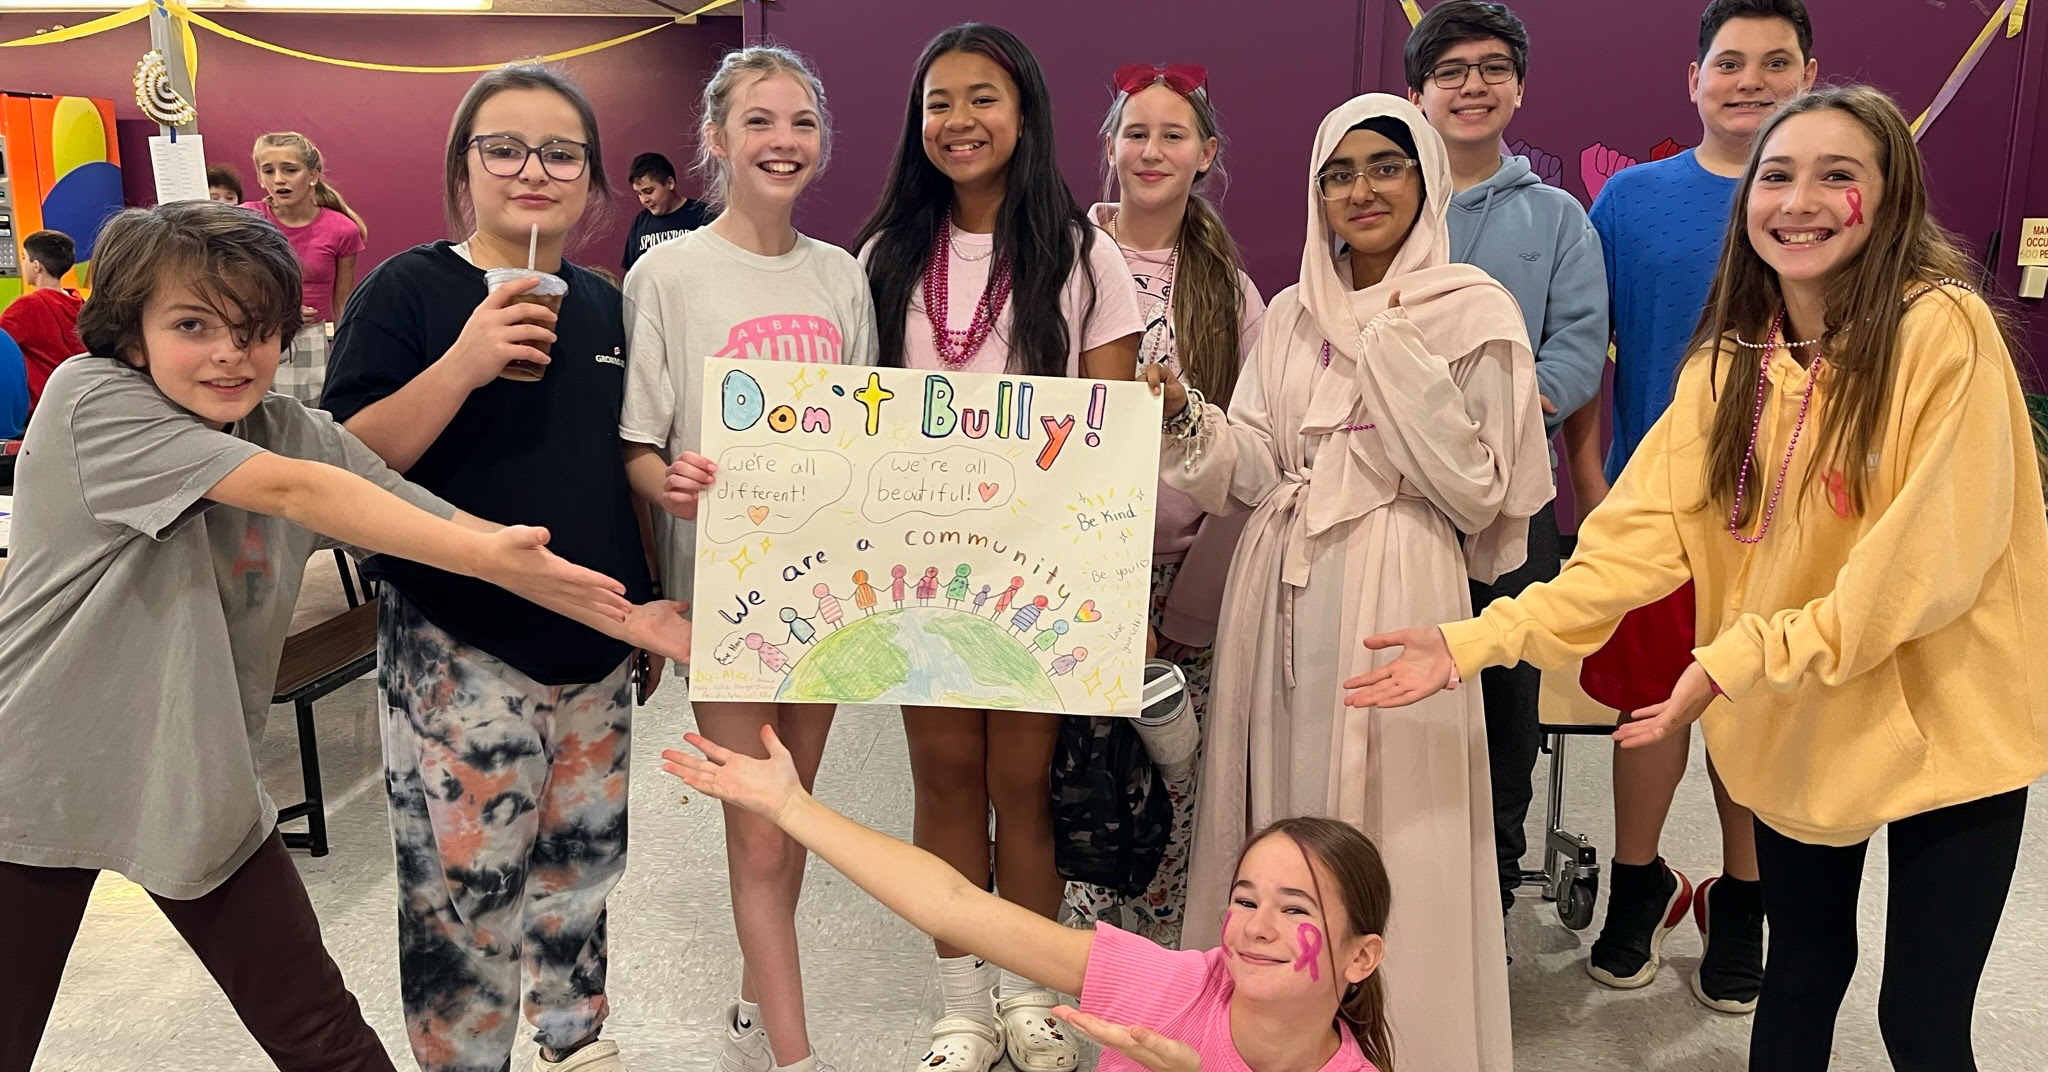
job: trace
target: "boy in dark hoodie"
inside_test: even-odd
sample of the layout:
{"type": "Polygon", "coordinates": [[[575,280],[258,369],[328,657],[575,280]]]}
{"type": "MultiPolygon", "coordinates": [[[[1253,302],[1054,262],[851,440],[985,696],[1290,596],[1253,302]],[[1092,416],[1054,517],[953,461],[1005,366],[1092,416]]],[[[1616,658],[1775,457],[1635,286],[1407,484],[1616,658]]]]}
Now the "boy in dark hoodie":
{"type": "MultiPolygon", "coordinates": [[[[1600,240],[1574,196],[1537,178],[1525,157],[1502,154],[1502,134],[1521,103],[1529,42],[1523,23],[1501,3],[1445,0],[1423,16],[1405,45],[1405,70],[1410,95],[1447,144],[1455,191],[1449,221],[1453,259],[1478,266],[1505,286],[1521,306],[1535,358],[1548,432],[1598,396],[1609,335],[1607,283],[1600,240]]],[[[1503,911],[1512,906],[1525,848],[1524,822],[1532,799],[1532,772],[1540,741],[1538,718],[1539,671],[1527,665],[1487,670],[1482,677],[1503,911]]],[[[1558,575],[1559,528],[1554,501],[1531,518],[1526,565],[1491,584],[1472,584],[1475,609],[1558,575]]]]}

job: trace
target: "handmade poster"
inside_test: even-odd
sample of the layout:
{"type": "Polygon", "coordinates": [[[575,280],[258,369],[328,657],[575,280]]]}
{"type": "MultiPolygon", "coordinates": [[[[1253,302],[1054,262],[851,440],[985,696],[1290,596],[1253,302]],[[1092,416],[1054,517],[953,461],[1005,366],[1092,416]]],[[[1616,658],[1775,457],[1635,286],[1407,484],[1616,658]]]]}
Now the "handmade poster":
{"type": "Polygon", "coordinates": [[[694,700],[908,704],[1102,715],[1135,715],[1140,711],[1162,405],[1143,384],[709,358],[705,370],[702,452],[717,465],[716,480],[699,503],[690,696],[694,700]]]}

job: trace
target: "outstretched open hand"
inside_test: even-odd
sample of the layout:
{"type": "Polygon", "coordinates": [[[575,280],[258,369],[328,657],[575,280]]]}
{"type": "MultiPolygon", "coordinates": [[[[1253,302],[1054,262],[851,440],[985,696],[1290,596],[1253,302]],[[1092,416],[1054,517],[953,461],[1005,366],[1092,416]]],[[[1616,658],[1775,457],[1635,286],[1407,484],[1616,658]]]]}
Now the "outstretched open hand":
{"type": "Polygon", "coordinates": [[[1200,1054],[1185,1042],[1163,1036],[1142,1025],[1121,1025],[1061,1004],[1053,1010],[1054,1014],[1100,1044],[1118,1051],[1150,1072],[1201,1072],[1200,1054]]]}
{"type": "Polygon", "coordinates": [[[690,607],[686,601],[672,600],[652,600],[645,604],[637,605],[629,610],[623,623],[624,639],[636,648],[687,665],[691,657],[692,623],[685,615],[690,607]]]}
{"type": "Polygon", "coordinates": [[[1442,631],[1434,626],[1405,629],[1366,638],[1363,646],[1376,651],[1398,647],[1403,651],[1393,662],[1346,680],[1344,686],[1349,692],[1345,701],[1346,706],[1361,708],[1390,708],[1407,706],[1450,687],[1455,667],[1442,631]]]}
{"type": "Polygon", "coordinates": [[[1683,729],[1698,720],[1715,696],[1713,682],[1703,667],[1696,661],[1689,665],[1673,688],[1671,696],[1664,702],[1637,710],[1618,726],[1612,736],[1618,746],[1625,748],[1641,747],[1683,729]]]}
{"type": "Polygon", "coordinates": [[[790,753],[769,726],[762,726],[761,737],[769,758],[760,760],[725,748],[696,733],[686,734],[686,742],[704,754],[702,758],[674,749],[663,751],[663,768],[699,792],[777,822],[803,790],[790,753]]]}

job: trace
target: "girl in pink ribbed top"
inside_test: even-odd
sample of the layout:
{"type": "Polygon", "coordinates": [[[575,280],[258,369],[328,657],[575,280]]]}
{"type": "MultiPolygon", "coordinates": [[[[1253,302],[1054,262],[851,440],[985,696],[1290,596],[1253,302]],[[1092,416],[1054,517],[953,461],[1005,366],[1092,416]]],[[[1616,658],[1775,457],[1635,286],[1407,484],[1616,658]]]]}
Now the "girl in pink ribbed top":
{"type": "MultiPolygon", "coordinates": [[[[1176,952],[1108,925],[1074,930],[980,890],[934,855],[853,821],[818,802],[803,789],[786,747],[764,726],[765,761],[727,750],[694,733],[685,738],[706,758],[675,750],[664,751],[665,769],[709,796],[766,817],[892,910],[928,934],[1059,992],[1081,994],[1081,1009],[1059,1006],[1059,1017],[1112,1047],[1098,1066],[1100,1072],[1275,1072],[1312,1068],[1325,1072],[1393,1072],[1382,977],[1378,974],[1392,890],[1377,849],[1356,827],[1330,819],[1286,819],[1251,837],[1240,854],[1217,949],[1176,952]]],[[[1045,1027],[1057,1033],[1066,1027],[1048,1017],[1045,1027]]]]}

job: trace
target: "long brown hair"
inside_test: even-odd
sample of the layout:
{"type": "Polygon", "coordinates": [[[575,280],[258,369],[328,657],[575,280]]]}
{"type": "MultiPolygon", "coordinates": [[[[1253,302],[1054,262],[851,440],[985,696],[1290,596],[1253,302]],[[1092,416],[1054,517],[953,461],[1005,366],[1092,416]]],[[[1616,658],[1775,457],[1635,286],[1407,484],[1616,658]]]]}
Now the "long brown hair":
{"type": "MultiPolygon", "coordinates": [[[[1232,872],[1234,877],[1251,847],[1274,835],[1288,838],[1308,859],[1318,904],[1327,905],[1313,866],[1319,864],[1334,877],[1352,937],[1386,933],[1391,905],[1391,882],[1376,844],[1354,825],[1329,818],[1302,816],[1275,821],[1246,840],[1232,872]]],[[[1349,985],[1341,995],[1337,1017],[1350,1028],[1365,1057],[1381,1072],[1394,1072],[1394,1049],[1388,1014],[1383,965],[1363,980],[1349,985]]]]}
{"type": "Polygon", "coordinates": [[[295,152],[301,165],[316,175],[312,191],[314,203],[319,207],[333,210],[346,216],[355,224],[364,239],[368,238],[368,225],[346,202],[338,190],[325,180],[322,154],[311,140],[298,132],[287,131],[269,133],[259,136],[252,149],[252,161],[260,177],[262,164],[260,156],[265,149],[282,148],[295,152]]]}
{"type": "MultiPolygon", "coordinates": [[[[1218,154],[1209,167],[1194,177],[1181,229],[1180,249],[1172,283],[1173,333],[1176,355],[1186,381],[1214,404],[1227,409],[1245,356],[1240,352],[1242,291],[1239,279],[1243,259],[1214,206],[1199,191],[1210,176],[1222,174],[1222,141],[1216,112],[1205,87],[1180,96],[1191,106],[1200,139],[1218,141],[1218,154]]],[[[1117,136],[1130,94],[1118,91],[1105,117],[1099,135],[1106,140],[1117,136]]],[[[1110,164],[1104,179],[1104,199],[1114,190],[1114,167],[1110,164]]]]}
{"type": "MultiPolygon", "coordinates": [[[[1719,400],[1710,430],[1706,476],[1709,502],[1730,510],[1743,477],[1758,401],[1759,350],[1727,344],[1730,334],[1761,341],[1784,303],[1777,276],[1751,245],[1746,224],[1751,191],[1766,143],[1791,117],[1835,109],[1857,121],[1876,143],[1882,191],[1864,246],[1824,281],[1825,320],[1820,340],[1829,370],[1829,397],[1820,409],[1817,444],[1801,479],[1801,495],[1821,464],[1841,474],[1855,511],[1860,514],[1868,501],[1868,459],[1880,445],[1898,366],[1898,341],[1909,298],[1944,279],[1972,281],[1977,274],[1955,239],[1930,217],[1922,160],[1904,117],[1889,96],[1863,85],[1821,89],[1790,102],[1771,117],[1759,132],[1731,212],[1722,257],[1710,295],[1689,348],[1695,359],[1708,358],[1719,400]]],[[[1748,496],[1736,523],[1747,525],[1763,496],[1748,496]]],[[[1933,289],[1924,300],[1959,301],[1949,292],[1933,289]]],[[[2002,316],[1998,323],[2010,347],[2013,334],[2002,316]]]]}

